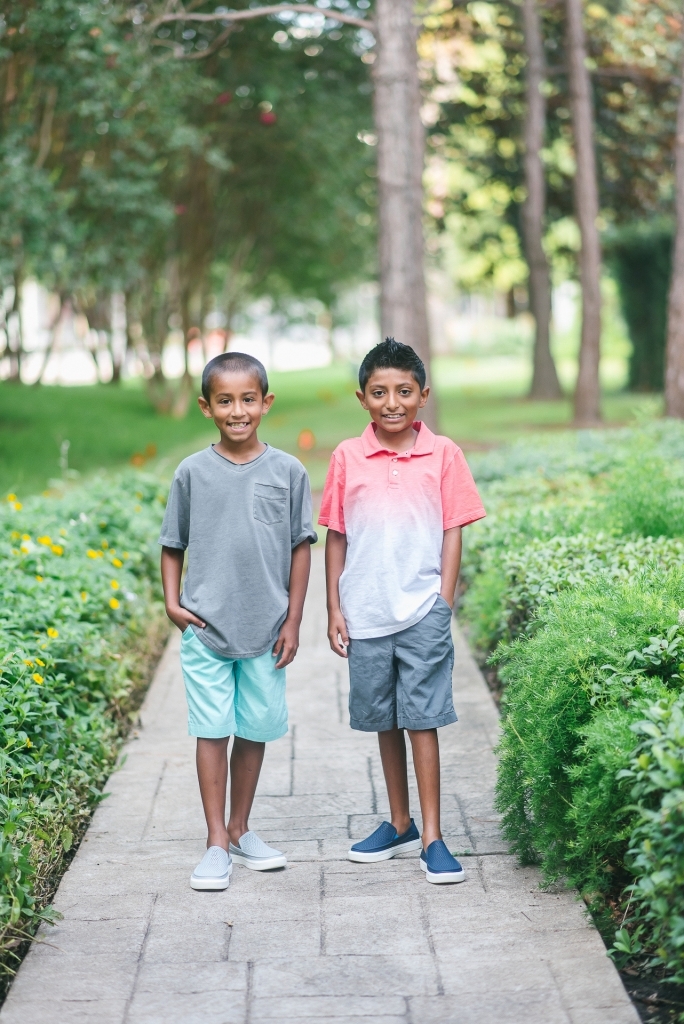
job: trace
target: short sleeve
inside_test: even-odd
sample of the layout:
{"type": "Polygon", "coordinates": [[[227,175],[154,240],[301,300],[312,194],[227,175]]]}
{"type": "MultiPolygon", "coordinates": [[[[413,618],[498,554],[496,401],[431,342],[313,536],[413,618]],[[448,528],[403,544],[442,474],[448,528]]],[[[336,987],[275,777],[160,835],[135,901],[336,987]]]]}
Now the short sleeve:
{"type": "Polygon", "coordinates": [[[442,474],[441,488],[444,530],[460,526],[464,526],[483,518],[486,514],[470,470],[460,448],[456,448],[451,459],[448,452],[445,453],[445,463],[442,474]]]}
{"type": "Polygon", "coordinates": [[[346,533],[344,518],[345,464],[338,458],[337,453],[333,453],[326,478],[318,523],[342,534],[346,533]]]}
{"type": "Polygon", "coordinates": [[[290,493],[290,511],[291,545],[292,549],[307,540],[311,543],[316,543],[318,538],[313,528],[312,515],[312,501],[308,475],[303,467],[299,467],[299,473],[291,480],[290,493]]]}
{"type": "Polygon", "coordinates": [[[172,483],[168,499],[159,542],[162,546],[184,550],[188,547],[189,539],[190,509],[190,481],[189,474],[177,471],[172,483]]]}

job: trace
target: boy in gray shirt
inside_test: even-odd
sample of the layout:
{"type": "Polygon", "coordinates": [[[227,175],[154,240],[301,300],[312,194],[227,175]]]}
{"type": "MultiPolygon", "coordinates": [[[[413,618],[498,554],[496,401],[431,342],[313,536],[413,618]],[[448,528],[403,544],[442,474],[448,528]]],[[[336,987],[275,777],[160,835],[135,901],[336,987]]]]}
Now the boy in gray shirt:
{"type": "Polygon", "coordinates": [[[306,471],[298,460],[257,440],[257,428],[274,401],[262,363],[242,353],[226,353],[211,360],[204,369],[200,409],[219,428],[220,442],[182,461],[174,476],[160,538],[162,548],[161,569],[167,615],[181,630],[181,660],[189,712],[189,734],[197,737],[197,766],[201,796],[208,828],[207,852],[190,879],[194,889],[226,889],[234,860],[258,871],[285,866],[285,855],[269,847],[247,827],[266,743],[287,733],[287,709],[285,699],[285,667],[294,659],[299,643],[299,631],[310,568],[310,544],[317,540],[312,524],[311,495],[306,471]],[[229,736],[235,736],[230,762],[231,790],[229,822],[225,822],[229,736]],[[188,568],[181,593],[184,550],[188,550],[188,568]]]}

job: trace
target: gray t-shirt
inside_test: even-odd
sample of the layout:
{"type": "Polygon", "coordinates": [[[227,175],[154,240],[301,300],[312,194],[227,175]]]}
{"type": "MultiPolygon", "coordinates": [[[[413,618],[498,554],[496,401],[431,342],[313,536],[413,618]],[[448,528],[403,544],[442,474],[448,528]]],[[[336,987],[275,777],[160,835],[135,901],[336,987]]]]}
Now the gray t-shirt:
{"type": "Polygon", "coordinates": [[[170,548],[188,549],[188,565],[180,604],[206,622],[206,628],[192,627],[198,638],[213,650],[228,658],[259,657],[273,646],[288,610],[291,550],[304,541],[316,542],[317,536],[313,529],[310,487],[306,470],[296,458],[270,446],[258,457],[247,464],[236,464],[219,455],[212,446],[183,460],[176,471],[170,491],[159,543],[170,548]]]}

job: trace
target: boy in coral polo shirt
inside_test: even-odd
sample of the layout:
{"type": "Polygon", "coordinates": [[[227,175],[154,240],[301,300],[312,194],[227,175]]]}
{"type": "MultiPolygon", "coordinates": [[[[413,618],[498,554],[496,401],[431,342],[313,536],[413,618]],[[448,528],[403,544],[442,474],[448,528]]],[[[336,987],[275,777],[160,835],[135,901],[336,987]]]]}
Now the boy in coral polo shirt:
{"type": "Polygon", "coordinates": [[[358,398],[372,419],[362,436],[342,442],[332,455],[318,522],[328,527],[326,555],[328,635],[332,650],[348,659],[350,676],[350,723],[353,729],[377,732],[391,812],[391,822],[383,822],[372,835],[351,847],[349,858],[360,863],[387,860],[401,852],[422,849],[420,862],[430,883],[462,882],[466,873],[444,844],[440,826],[440,768],[437,729],[457,720],[452,697],[453,644],[451,634],[452,609],[460,565],[462,527],[486,515],[463,453],[450,439],[434,434],[416,418],[429,396],[424,365],[412,348],[389,338],[366,355],[360,367],[358,398]],[[410,814],[404,729],[409,732],[420,797],[423,827],[422,838],[410,814]]]}

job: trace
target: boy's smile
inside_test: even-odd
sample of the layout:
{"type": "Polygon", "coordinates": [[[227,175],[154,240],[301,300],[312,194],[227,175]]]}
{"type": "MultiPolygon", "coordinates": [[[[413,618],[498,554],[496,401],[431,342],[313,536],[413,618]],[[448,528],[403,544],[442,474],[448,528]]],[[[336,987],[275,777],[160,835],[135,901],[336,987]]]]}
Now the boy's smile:
{"type": "Polygon", "coordinates": [[[376,369],[369,378],[364,391],[357,391],[357,396],[364,409],[368,411],[376,427],[376,438],[384,446],[398,452],[411,448],[414,442],[413,426],[419,410],[425,406],[429,393],[429,386],[422,389],[410,372],[394,368],[376,369]]]}
{"type": "Polygon", "coordinates": [[[221,435],[221,441],[214,447],[218,452],[232,461],[240,463],[251,461],[264,451],[265,445],[257,440],[257,430],[262,418],[269,410],[274,398],[272,392],[263,396],[257,375],[244,372],[227,371],[214,374],[209,402],[201,396],[198,400],[203,414],[206,418],[212,418],[221,435]]]}

